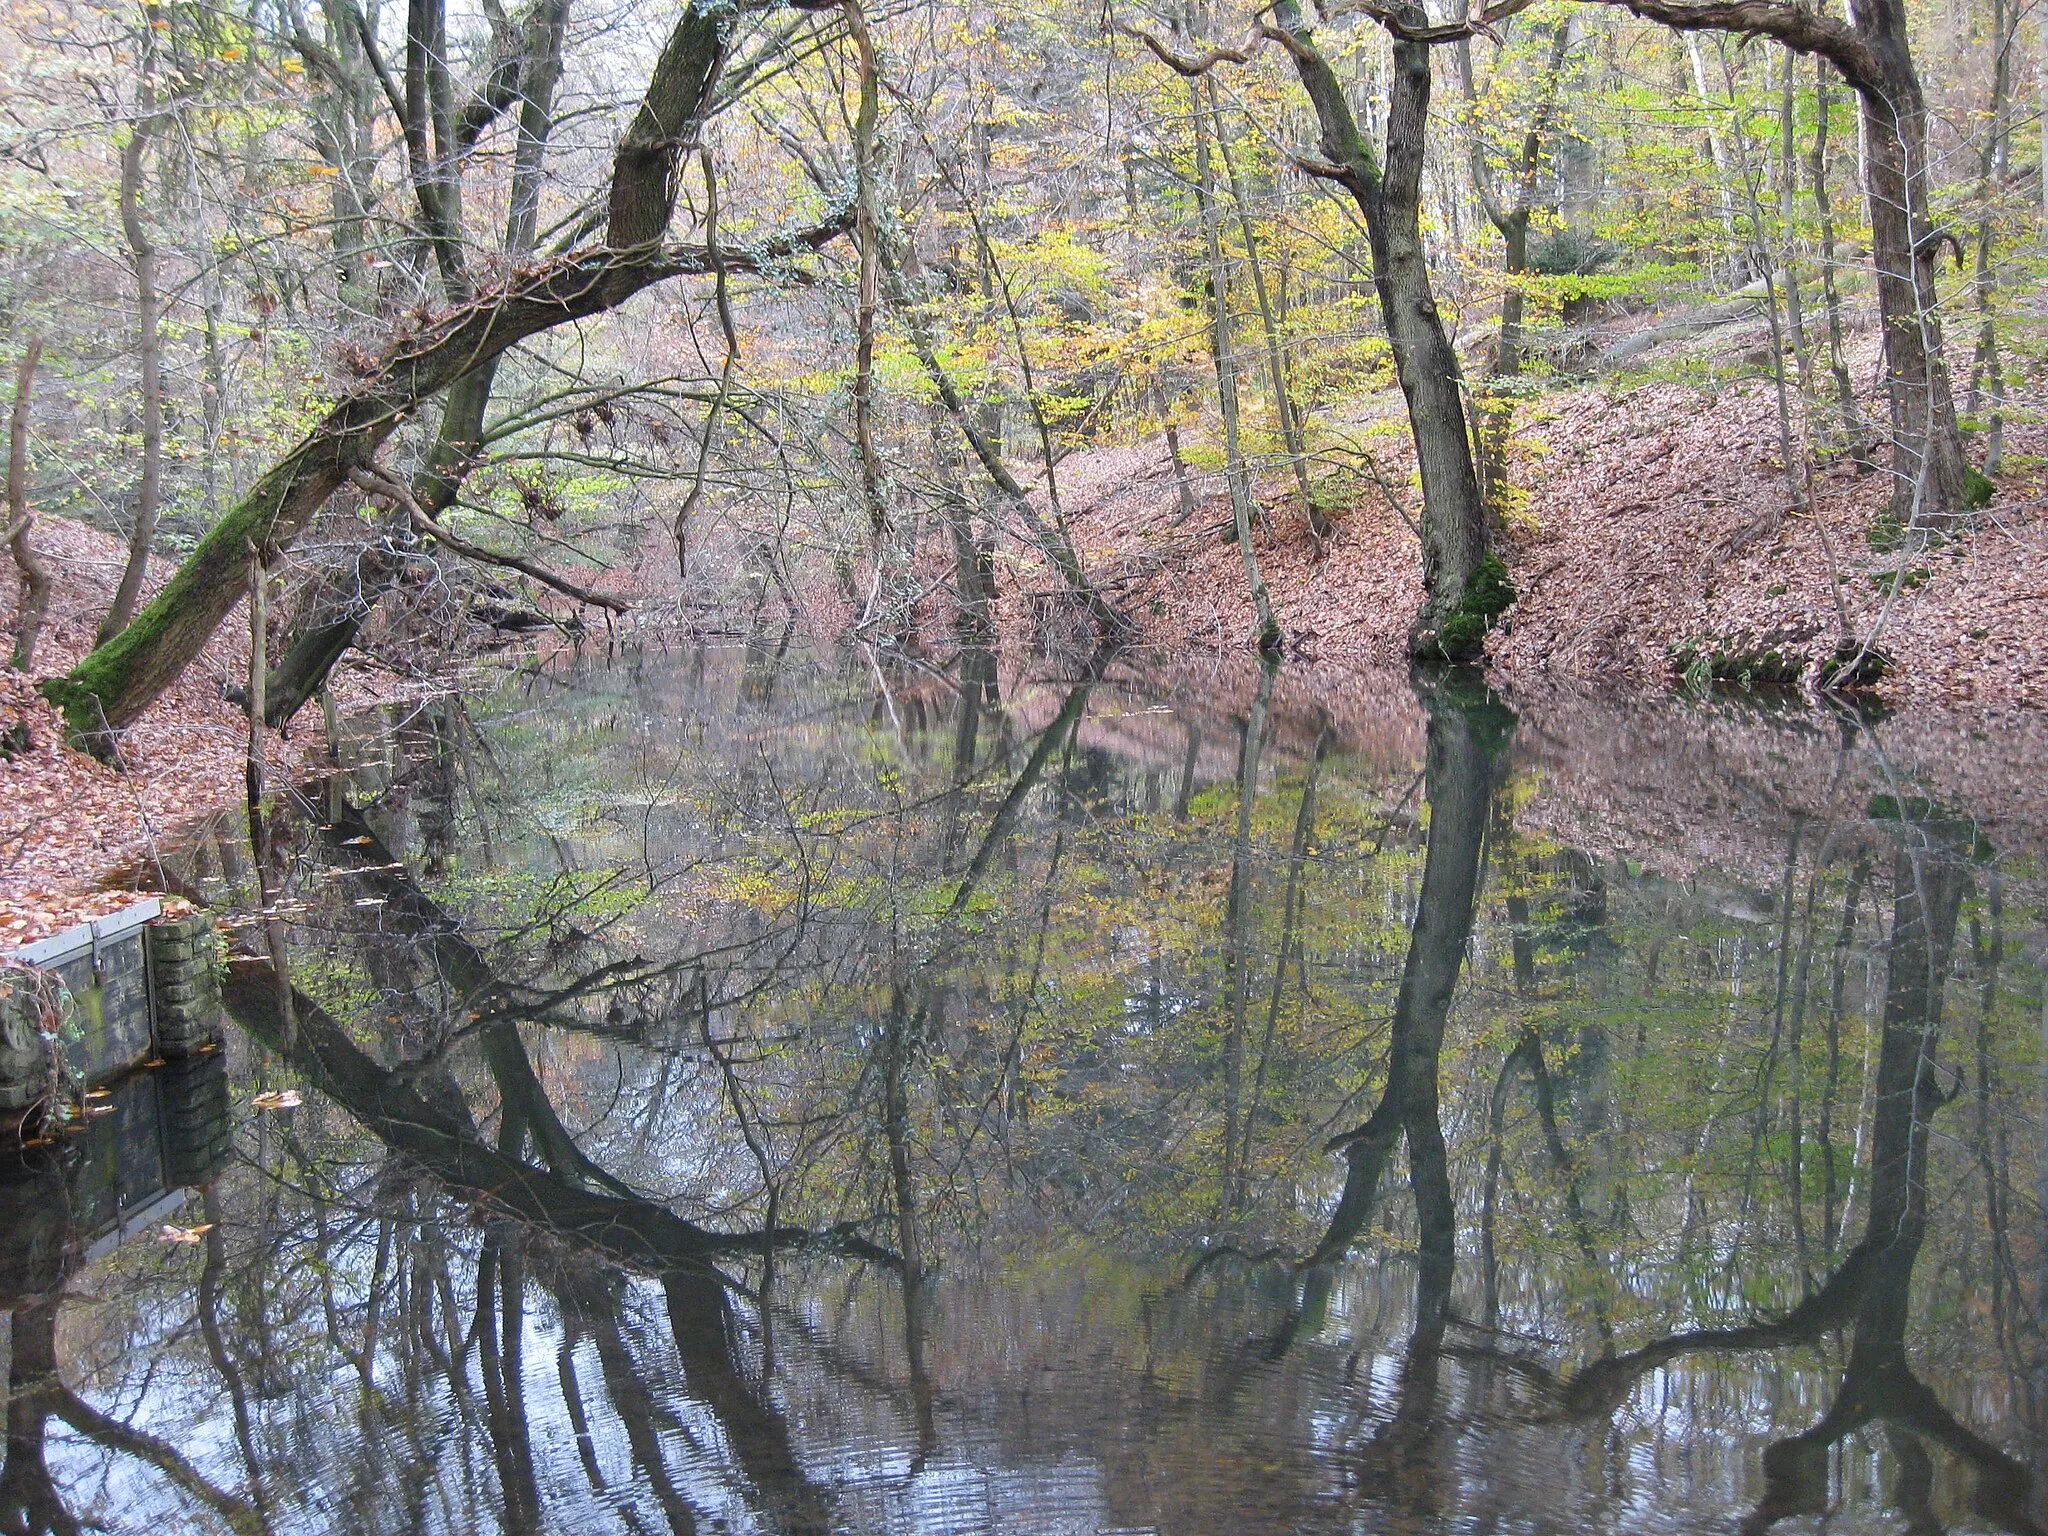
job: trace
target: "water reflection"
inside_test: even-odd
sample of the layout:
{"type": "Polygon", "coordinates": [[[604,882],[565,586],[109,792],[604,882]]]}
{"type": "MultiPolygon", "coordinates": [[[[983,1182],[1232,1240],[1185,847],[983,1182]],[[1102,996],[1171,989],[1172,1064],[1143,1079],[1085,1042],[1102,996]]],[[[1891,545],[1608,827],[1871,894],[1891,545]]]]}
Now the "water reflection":
{"type": "Polygon", "coordinates": [[[1944,790],[1939,752],[1904,760],[1864,724],[1606,712],[1563,700],[1517,714],[1470,677],[1392,678],[1347,699],[1269,670],[1202,681],[1118,659],[1042,680],[973,649],[946,672],[856,653],[822,667],[767,630],[731,651],[536,665],[488,695],[412,706],[350,745],[343,772],[276,805],[254,864],[226,824],[195,834],[171,867],[190,895],[251,913],[223,993],[239,1030],[231,1074],[214,1059],[207,1152],[136,1158],[181,1079],[146,1073],[89,1136],[0,1187],[16,1220],[4,1531],[192,1523],[270,1530],[1068,1531],[1766,1529],[1796,1515],[2040,1529],[2034,1462],[2044,1381],[2042,833],[1973,773],[1991,814],[1944,790]],[[290,1083],[304,1106],[268,1114],[249,1094],[290,1083]]]}

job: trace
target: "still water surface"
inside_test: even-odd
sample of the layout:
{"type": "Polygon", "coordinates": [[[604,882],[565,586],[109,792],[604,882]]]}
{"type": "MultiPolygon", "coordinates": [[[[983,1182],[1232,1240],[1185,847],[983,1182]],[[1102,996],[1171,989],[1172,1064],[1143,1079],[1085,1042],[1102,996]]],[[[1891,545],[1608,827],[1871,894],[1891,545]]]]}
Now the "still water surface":
{"type": "Polygon", "coordinates": [[[535,662],[485,689],[397,709],[347,742],[340,771],[279,804],[259,858],[239,821],[192,829],[150,874],[237,916],[227,1050],[196,1067],[138,1075],[61,1150],[12,1158],[0,1181],[0,1271],[11,1365],[0,1530],[1119,1533],[2039,1529],[2048,1369],[2042,851],[2048,820],[2014,748],[1827,717],[1555,700],[1510,709],[1471,683],[1199,673],[1125,660],[1080,678],[973,658],[946,671],[796,655],[774,635],[747,647],[535,662]]]}

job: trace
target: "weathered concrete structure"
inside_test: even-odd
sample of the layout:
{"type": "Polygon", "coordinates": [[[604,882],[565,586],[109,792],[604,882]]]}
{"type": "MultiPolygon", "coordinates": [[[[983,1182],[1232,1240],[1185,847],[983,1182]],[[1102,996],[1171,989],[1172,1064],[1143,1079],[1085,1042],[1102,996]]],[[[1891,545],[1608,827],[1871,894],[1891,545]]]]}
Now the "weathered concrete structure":
{"type": "Polygon", "coordinates": [[[212,915],[202,912],[167,918],[158,900],[144,899],[122,911],[25,946],[4,957],[13,963],[0,970],[0,1123],[19,1120],[69,1084],[96,1084],[147,1061],[193,1057],[219,1042],[223,1017],[218,986],[219,942],[212,915]]]}

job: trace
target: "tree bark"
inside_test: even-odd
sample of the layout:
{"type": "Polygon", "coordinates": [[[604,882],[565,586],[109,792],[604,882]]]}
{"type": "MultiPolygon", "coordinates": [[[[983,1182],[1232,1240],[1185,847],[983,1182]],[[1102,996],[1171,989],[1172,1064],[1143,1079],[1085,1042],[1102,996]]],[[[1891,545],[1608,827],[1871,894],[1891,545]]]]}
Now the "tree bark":
{"type": "Polygon", "coordinates": [[[845,0],[843,8],[859,57],[859,94],[854,143],[856,196],[855,235],[859,259],[856,305],[856,352],[853,397],[857,457],[862,495],[878,564],[886,557],[879,545],[889,531],[890,520],[874,433],[874,360],[876,320],[879,300],[880,222],[877,177],[879,169],[876,140],[879,111],[879,69],[875,48],[859,0],[845,0]]]}
{"type": "Polygon", "coordinates": [[[1427,25],[1427,15],[1411,0],[1398,7],[1387,117],[1385,170],[1357,125],[1340,81],[1318,48],[1295,0],[1281,0],[1268,33],[1286,47],[1317,115],[1327,164],[1312,168],[1349,189],[1365,218],[1382,318],[1407,408],[1423,488],[1422,546],[1425,599],[1407,637],[1411,656],[1466,661],[1477,658],[1493,613],[1474,613],[1471,590],[1490,545],[1465,413],[1460,365],[1434,300],[1420,232],[1421,185],[1432,80],[1429,44],[1401,34],[1427,25]]]}
{"type": "Polygon", "coordinates": [[[1978,316],[1978,333],[1967,399],[1968,413],[1978,415],[1987,399],[1991,408],[1986,429],[1984,472],[1987,476],[1999,474],[2003,464],[2005,385],[1995,322],[1996,271],[1993,259],[1995,237],[1994,198],[2003,185],[2007,171],[2006,116],[2010,82],[2010,53],[2013,40],[2005,0],[1992,0],[1993,71],[1986,138],[1980,154],[1978,197],[1981,205],[1976,233],[1973,296],[1978,316]]]}
{"type": "Polygon", "coordinates": [[[148,113],[137,121],[122,149],[118,202],[119,216],[135,280],[141,426],[141,474],[126,563],[111,605],[100,626],[96,643],[104,645],[132,620],[146,575],[161,503],[163,402],[160,362],[160,329],[156,274],[157,252],[142,218],[140,207],[146,150],[156,122],[146,79],[143,89],[148,113]]]}
{"type": "Polygon", "coordinates": [[[1196,158],[1195,190],[1208,252],[1211,346],[1224,439],[1225,472],[1233,509],[1235,535],[1253,605],[1256,629],[1255,643],[1262,654],[1276,654],[1282,647],[1283,639],[1258,562],[1253,540],[1257,508],[1241,444],[1237,357],[1230,312],[1229,273],[1222,246],[1207,114],[1204,109],[1198,81],[1188,82],[1196,158]]]}
{"type": "Polygon", "coordinates": [[[1861,105],[1869,142],[1867,199],[1885,348],[1887,383],[1893,429],[1893,516],[1915,529],[1949,524],[1964,507],[1966,468],[1936,307],[1935,269],[1940,249],[1928,211],[1929,168],[1926,135],[1926,107],[1907,46],[1902,0],[1865,0],[1857,6],[1859,30],[1867,33],[1884,66],[1884,92],[1864,92],[1861,105]]]}
{"type": "Polygon", "coordinates": [[[21,579],[22,590],[10,664],[19,672],[31,669],[42,619],[47,607],[51,582],[30,541],[34,520],[27,501],[27,450],[32,386],[42,349],[41,336],[29,336],[19,363],[11,412],[7,477],[8,543],[21,579]]]}
{"type": "Polygon", "coordinates": [[[1828,141],[1831,107],[1828,85],[1831,66],[1825,58],[1816,60],[1816,127],[1808,162],[1809,179],[1819,218],[1821,279],[1826,312],[1829,370],[1833,380],[1843,445],[1861,469],[1874,469],[1864,424],[1845,356],[1843,311],[1838,281],[1834,218],[1829,189],[1828,141]]]}

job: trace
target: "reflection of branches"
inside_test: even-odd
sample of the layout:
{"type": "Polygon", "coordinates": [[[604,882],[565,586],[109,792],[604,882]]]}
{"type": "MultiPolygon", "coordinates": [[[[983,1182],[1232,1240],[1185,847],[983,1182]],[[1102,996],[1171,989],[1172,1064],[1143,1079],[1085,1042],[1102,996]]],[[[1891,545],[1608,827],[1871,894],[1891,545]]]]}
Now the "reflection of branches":
{"type": "Polygon", "coordinates": [[[425,1098],[394,1071],[381,1067],[354,1044],[341,1024],[304,993],[292,993],[300,1038],[287,1047],[266,963],[242,960],[231,967],[223,992],[229,1011],[245,1031],[285,1054],[323,1092],[389,1146],[450,1187],[464,1192],[513,1219],[541,1227],[591,1248],[623,1266],[652,1273],[706,1268],[717,1256],[758,1251],[768,1246],[817,1248],[848,1253],[893,1266],[897,1256],[847,1231],[716,1232],[697,1226],[654,1201],[590,1190],[484,1144],[471,1126],[425,1098]]]}
{"type": "Polygon", "coordinates": [[[53,1536],[68,1536],[80,1530],[80,1522],[65,1509],[43,1461],[44,1422],[52,1415],[93,1442],[153,1466],[181,1490],[222,1516],[235,1531],[255,1536],[268,1529],[256,1506],[212,1484],[173,1445],[94,1408],[63,1383],[56,1368],[57,1301],[52,1300],[17,1309],[13,1315],[9,1382],[7,1463],[0,1475],[0,1514],[7,1515],[9,1531],[47,1531],[53,1536]]]}
{"type": "Polygon", "coordinates": [[[210,1356],[229,1394],[237,1444],[243,1460],[251,1493],[259,1511],[267,1504],[255,1444],[246,1388],[239,1368],[228,1349],[218,1315],[218,1288],[226,1254],[217,1197],[210,1187],[203,1194],[206,1254],[198,1287],[197,1302],[199,1320],[210,1356]]]}
{"type": "MultiPolygon", "coordinates": [[[[1978,1512],[2011,1531],[2040,1531],[2029,1509],[2032,1472],[1956,1419],[1913,1371],[1905,1346],[1912,1275],[1927,1226],[1927,1168],[1932,1115],[1949,1097],[1940,1090],[1934,1057],[1941,1024],[1942,994],[1966,877],[1962,862],[1972,828],[1933,821],[1902,828],[1894,886],[1895,908],[1874,1099],[1868,1212],[1864,1236],[1823,1286],[1779,1320],[1671,1334],[1583,1369],[1557,1396],[1564,1413],[1577,1418],[1610,1415],[1646,1373],[1681,1355],[1773,1350],[1811,1342],[1843,1325],[1852,1329],[1849,1361],[1831,1408],[1809,1430],[1774,1443],[1764,1454],[1765,1494],[1744,1527],[1760,1534],[1780,1519],[1825,1507],[1827,1448],[1872,1422],[1943,1446],[1976,1470],[1978,1512]]],[[[1915,1504],[1917,1447],[1901,1438],[1906,1503],[1915,1504]]]]}

